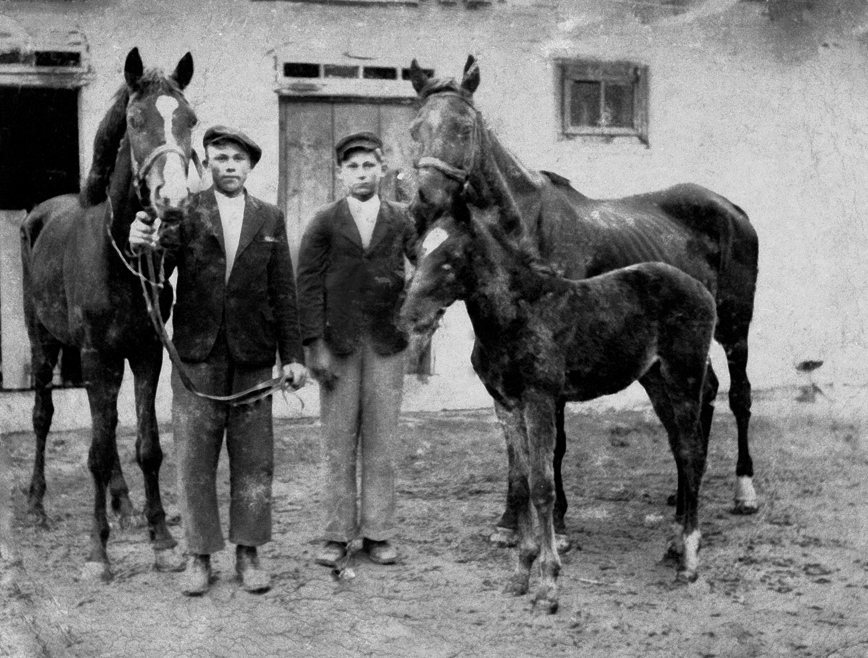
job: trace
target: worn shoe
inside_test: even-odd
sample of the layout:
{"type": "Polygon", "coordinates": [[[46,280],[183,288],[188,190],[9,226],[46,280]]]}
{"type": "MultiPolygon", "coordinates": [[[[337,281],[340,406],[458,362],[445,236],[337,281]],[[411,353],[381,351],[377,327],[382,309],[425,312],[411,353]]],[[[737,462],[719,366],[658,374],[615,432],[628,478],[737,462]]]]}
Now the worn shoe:
{"type": "Polygon", "coordinates": [[[393,564],[397,561],[397,550],[387,541],[380,541],[370,540],[366,538],[364,541],[364,549],[372,562],[382,565],[393,564]]]}
{"type": "Polygon", "coordinates": [[[256,547],[238,545],[236,548],[236,572],[241,582],[241,585],[244,590],[251,593],[262,593],[268,591],[271,585],[271,581],[270,574],[264,569],[260,565],[256,547]]]}
{"type": "Polygon", "coordinates": [[[330,567],[336,567],[338,562],[346,556],[347,552],[346,545],[340,542],[328,541],[323,546],[315,558],[315,562],[320,565],[330,567]]]}
{"type": "Polygon", "coordinates": [[[181,576],[180,585],[181,592],[188,596],[201,596],[208,590],[211,576],[210,555],[205,554],[190,556],[185,569],[181,576]]]}

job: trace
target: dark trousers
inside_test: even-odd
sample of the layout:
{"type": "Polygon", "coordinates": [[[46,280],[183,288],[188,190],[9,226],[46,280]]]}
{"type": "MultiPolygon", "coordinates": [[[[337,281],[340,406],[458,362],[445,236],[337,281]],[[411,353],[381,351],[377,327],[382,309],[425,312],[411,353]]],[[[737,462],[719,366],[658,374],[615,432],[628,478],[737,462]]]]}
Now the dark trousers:
{"type": "MultiPolygon", "coordinates": [[[[182,518],[189,554],[212,554],[225,546],[219,517],[216,481],[218,462],[225,433],[230,475],[229,542],[258,547],[271,540],[271,492],[273,472],[273,434],[271,397],[249,405],[236,406],[197,397],[185,388],[175,369],[172,378],[173,399],[172,412],[182,518]]],[[[198,391],[222,396],[241,391],[272,376],[272,368],[252,368],[232,364],[222,331],[217,344],[205,362],[183,364],[198,391]]]]}

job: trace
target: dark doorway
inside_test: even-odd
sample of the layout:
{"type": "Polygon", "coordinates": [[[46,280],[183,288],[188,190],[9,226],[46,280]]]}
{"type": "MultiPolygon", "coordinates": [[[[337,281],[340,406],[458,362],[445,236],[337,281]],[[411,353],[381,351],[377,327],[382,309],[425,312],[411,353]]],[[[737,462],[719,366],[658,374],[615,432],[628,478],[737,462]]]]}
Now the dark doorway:
{"type": "Polygon", "coordinates": [[[28,211],[40,202],[57,195],[79,191],[78,90],[23,87],[0,87],[0,180],[4,181],[0,189],[0,209],[23,209],[28,211]]]}

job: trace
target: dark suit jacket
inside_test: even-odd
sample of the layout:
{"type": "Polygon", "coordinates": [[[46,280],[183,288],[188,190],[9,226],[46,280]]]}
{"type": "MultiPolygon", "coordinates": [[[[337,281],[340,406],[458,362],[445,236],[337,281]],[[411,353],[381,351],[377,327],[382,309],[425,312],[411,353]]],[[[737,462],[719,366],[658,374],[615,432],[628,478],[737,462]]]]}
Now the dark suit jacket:
{"type": "Polygon", "coordinates": [[[320,208],[305,231],[300,248],[297,279],[302,336],[305,344],[322,336],[334,353],[344,355],[356,350],[361,333],[365,330],[370,336],[375,350],[382,355],[394,354],[407,346],[407,336],[397,328],[397,317],[404,297],[405,271],[405,255],[412,261],[415,230],[404,205],[382,199],[370,244],[367,249],[362,249],[361,238],[345,198],[320,208]]]}
{"type": "Polygon", "coordinates": [[[184,361],[199,362],[205,360],[214,346],[221,324],[225,320],[225,332],[232,361],[240,365],[262,367],[274,365],[278,353],[282,363],[303,362],[293,272],[287,243],[285,221],[279,209],[247,194],[239,246],[228,283],[225,277],[226,260],[222,226],[213,188],[196,194],[189,212],[180,229],[180,248],[174,252],[174,262],[178,270],[177,298],[175,303],[173,340],[180,356],[184,361]]]}

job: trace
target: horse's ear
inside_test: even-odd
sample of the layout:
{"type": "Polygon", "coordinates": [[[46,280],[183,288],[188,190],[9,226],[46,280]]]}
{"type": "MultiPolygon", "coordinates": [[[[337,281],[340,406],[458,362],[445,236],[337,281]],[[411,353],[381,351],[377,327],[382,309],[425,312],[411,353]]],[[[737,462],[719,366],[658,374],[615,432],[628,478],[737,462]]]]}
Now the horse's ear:
{"type": "Polygon", "coordinates": [[[415,91],[416,91],[418,95],[430,79],[430,77],[418,64],[417,60],[414,58],[409,69],[411,82],[415,91]]]}
{"type": "Polygon", "coordinates": [[[478,62],[475,57],[471,53],[468,58],[464,68],[464,73],[461,85],[461,88],[472,94],[475,92],[479,85],[480,81],[480,76],[478,62]]]}
{"type": "Polygon", "coordinates": [[[186,88],[192,78],[194,70],[192,54],[188,51],[181,59],[171,77],[176,81],[181,90],[186,88]]]}
{"type": "Polygon", "coordinates": [[[137,89],[140,80],[143,74],[144,67],[137,47],[134,47],[128,54],[125,63],[124,72],[126,83],[131,90],[137,89]]]}

